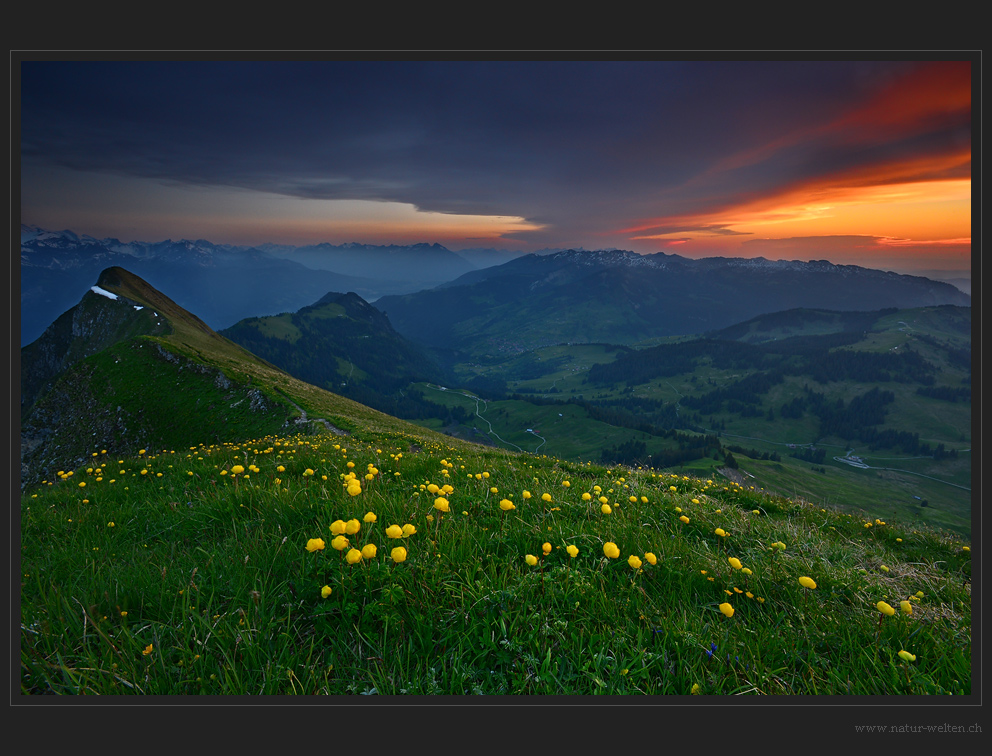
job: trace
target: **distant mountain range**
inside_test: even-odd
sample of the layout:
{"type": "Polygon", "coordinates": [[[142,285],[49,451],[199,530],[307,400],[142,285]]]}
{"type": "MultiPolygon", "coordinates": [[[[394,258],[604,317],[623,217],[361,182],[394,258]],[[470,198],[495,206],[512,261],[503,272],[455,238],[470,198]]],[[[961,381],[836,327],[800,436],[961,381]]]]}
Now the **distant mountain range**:
{"type": "Polygon", "coordinates": [[[125,242],[112,238],[98,239],[68,231],[52,232],[32,226],[21,225],[21,345],[31,343],[60,315],[75,305],[104,268],[121,265],[159,289],[170,291],[178,305],[196,312],[212,327],[220,330],[248,317],[295,311],[316,301],[330,291],[352,291],[371,301],[385,294],[407,293],[435,286],[479,267],[509,260],[513,255],[495,250],[469,250],[464,257],[437,244],[375,246],[355,244],[292,247],[268,244],[255,247],[216,244],[202,239],[193,241],[125,242]]]}
{"type": "Polygon", "coordinates": [[[843,311],[889,308],[907,308],[946,304],[970,306],[971,298],[952,285],[919,277],[821,261],[806,262],[732,258],[706,258],[695,260],[668,254],[643,255],[617,250],[594,252],[570,250],[543,255],[526,255],[500,266],[472,272],[427,291],[381,297],[375,305],[387,314],[397,332],[432,347],[482,353],[515,353],[555,343],[576,342],[630,344],[650,338],[703,333],[735,324],[761,314],[802,307],[843,311]]]}

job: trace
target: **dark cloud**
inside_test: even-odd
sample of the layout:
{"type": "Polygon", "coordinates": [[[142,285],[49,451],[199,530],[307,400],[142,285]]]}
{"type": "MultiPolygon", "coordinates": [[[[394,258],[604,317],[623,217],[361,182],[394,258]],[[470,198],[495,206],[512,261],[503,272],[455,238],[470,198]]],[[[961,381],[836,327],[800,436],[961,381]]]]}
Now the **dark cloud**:
{"type": "Polygon", "coordinates": [[[307,198],[393,200],[440,212],[520,216],[583,234],[630,225],[635,219],[687,213],[707,202],[730,202],[741,192],[758,193],[822,172],[911,152],[927,141],[937,150],[962,129],[956,119],[894,142],[840,145],[824,132],[809,141],[789,139],[837,119],[912,66],[893,62],[644,61],[286,61],[22,62],[22,152],[25,172],[41,162],[76,169],[208,186],[231,186],[307,198]],[[758,149],[757,157],[698,181],[708,170],[758,149]],[[761,153],[760,147],[781,141],[786,146],[761,153]]]}

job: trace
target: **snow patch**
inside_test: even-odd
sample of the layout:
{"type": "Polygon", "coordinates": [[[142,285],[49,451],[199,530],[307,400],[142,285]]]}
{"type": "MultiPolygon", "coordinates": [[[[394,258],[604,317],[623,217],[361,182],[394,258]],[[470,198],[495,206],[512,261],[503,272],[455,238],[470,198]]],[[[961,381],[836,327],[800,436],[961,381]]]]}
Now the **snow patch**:
{"type": "Polygon", "coordinates": [[[118,296],[97,286],[91,287],[91,291],[97,294],[108,298],[113,300],[117,300],[118,296]]]}
{"type": "Polygon", "coordinates": [[[135,305],[133,305],[134,309],[137,311],[139,311],[143,309],[143,306],[135,305]]]}

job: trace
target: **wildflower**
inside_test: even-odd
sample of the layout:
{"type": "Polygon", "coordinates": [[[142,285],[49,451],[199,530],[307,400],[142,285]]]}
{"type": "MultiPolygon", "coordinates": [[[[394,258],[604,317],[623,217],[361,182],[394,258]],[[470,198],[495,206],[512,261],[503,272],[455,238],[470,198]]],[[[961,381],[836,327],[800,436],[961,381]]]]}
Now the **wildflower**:
{"type": "Polygon", "coordinates": [[[717,535],[721,537],[726,537],[726,532],[721,528],[716,528],[714,532],[717,535]]]}
{"type": "Polygon", "coordinates": [[[349,564],[354,565],[362,560],[362,553],[359,549],[351,548],[346,555],[346,560],[349,564]]]}
{"type": "Polygon", "coordinates": [[[349,545],[349,540],[343,535],[339,535],[332,539],[331,546],[336,550],[341,551],[349,545]]]}
{"type": "Polygon", "coordinates": [[[237,475],[244,473],[244,467],[241,465],[234,465],[231,469],[231,473],[237,475]]]}
{"type": "Polygon", "coordinates": [[[562,486],[567,488],[570,487],[570,483],[567,479],[562,482],[562,486]]]}
{"type": "Polygon", "coordinates": [[[588,492],[584,492],[582,495],[582,500],[587,502],[591,500],[592,499],[592,495],[588,492]]]}
{"type": "Polygon", "coordinates": [[[403,537],[408,537],[416,533],[417,531],[415,526],[407,522],[402,528],[403,537]]]}
{"type": "Polygon", "coordinates": [[[642,564],[641,560],[635,555],[631,555],[628,559],[628,564],[632,569],[636,570],[641,568],[642,564]]]}
{"type": "Polygon", "coordinates": [[[811,590],[817,588],[816,583],[812,579],[807,576],[803,576],[799,578],[799,583],[804,587],[811,590]]]}
{"type": "Polygon", "coordinates": [[[910,652],[903,650],[898,651],[898,656],[905,661],[909,662],[913,662],[916,660],[916,656],[910,652]]]}
{"type": "Polygon", "coordinates": [[[393,524],[388,527],[385,532],[387,536],[392,539],[401,538],[403,535],[403,530],[398,524],[393,524]]]}
{"type": "Polygon", "coordinates": [[[376,522],[377,516],[372,512],[370,511],[364,516],[363,521],[370,524],[376,522]]]}
{"type": "Polygon", "coordinates": [[[749,575],[753,574],[751,570],[749,568],[745,567],[741,570],[743,574],[749,575]]]}
{"type": "Polygon", "coordinates": [[[742,564],[738,558],[734,557],[729,557],[728,561],[732,568],[737,569],[742,569],[742,564]]]}
{"type": "Polygon", "coordinates": [[[645,559],[649,564],[654,565],[657,563],[657,558],[655,554],[649,552],[645,554],[645,559]]]}
{"type": "Polygon", "coordinates": [[[905,600],[900,602],[900,607],[903,613],[908,614],[906,615],[912,614],[913,611],[911,603],[907,600],[905,600]]]}
{"type": "Polygon", "coordinates": [[[618,548],[615,543],[611,542],[606,542],[603,547],[604,554],[608,557],[614,559],[619,557],[620,552],[618,548]]]}
{"type": "Polygon", "coordinates": [[[345,534],[353,535],[359,531],[361,527],[361,523],[356,519],[350,519],[345,525],[345,534]]]}
{"type": "Polygon", "coordinates": [[[698,683],[694,683],[691,689],[690,694],[693,695],[699,695],[701,691],[701,687],[698,683]]]}
{"type": "Polygon", "coordinates": [[[612,511],[611,507],[607,504],[605,504],[605,503],[601,505],[601,512],[604,514],[610,514],[612,511]]]}
{"type": "Polygon", "coordinates": [[[403,547],[399,546],[392,549],[391,554],[392,560],[396,563],[400,563],[406,560],[407,554],[407,550],[403,547]]]}
{"type": "Polygon", "coordinates": [[[550,502],[552,499],[551,495],[548,493],[543,493],[541,499],[546,502],[550,502]]]}
{"type": "Polygon", "coordinates": [[[526,554],[525,559],[526,563],[530,566],[535,566],[538,562],[537,557],[531,554],[526,554]]]}
{"type": "Polygon", "coordinates": [[[303,474],[305,478],[306,477],[309,477],[314,475],[314,470],[310,468],[306,468],[303,474]]]}
{"type": "Polygon", "coordinates": [[[532,495],[530,491],[526,490],[525,489],[522,493],[522,498],[526,500],[530,499],[532,495]]]}
{"type": "Polygon", "coordinates": [[[895,611],[890,605],[883,601],[880,601],[876,604],[876,608],[883,614],[887,616],[891,616],[895,614],[895,611]]]}
{"type": "Polygon", "coordinates": [[[311,552],[322,550],[325,548],[325,542],[319,538],[309,539],[306,545],[306,549],[311,552]]]}
{"type": "Polygon", "coordinates": [[[329,527],[330,532],[334,535],[340,535],[345,533],[346,527],[346,523],[342,520],[335,520],[329,527]]]}
{"type": "Polygon", "coordinates": [[[889,572],[889,568],[885,565],[883,563],[881,566],[880,564],[880,569],[885,572],[889,572]]]}
{"type": "Polygon", "coordinates": [[[324,585],[321,590],[321,597],[325,599],[329,597],[332,594],[332,590],[328,585],[324,585]]]}
{"type": "Polygon", "coordinates": [[[506,499],[502,499],[499,503],[501,510],[505,511],[509,511],[515,508],[515,505],[510,500],[506,499]]]}
{"type": "Polygon", "coordinates": [[[546,542],[542,544],[542,550],[545,555],[549,555],[552,550],[552,545],[548,542],[546,542]]]}
{"type": "Polygon", "coordinates": [[[371,559],[375,557],[377,553],[377,548],[375,544],[369,543],[364,546],[361,551],[362,557],[366,559],[371,559]]]}
{"type": "Polygon", "coordinates": [[[143,655],[150,655],[153,651],[153,644],[150,643],[147,647],[146,647],[142,650],[143,655]]]}
{"type": "Polygon", "coordinates": [[[687,516],[683,515],[678,519],[683,523],[685,524],[689,524],[690,520],[687,516]]]}
{"type": "Polygon", "coordinates": [[[575,558],[578,553],[578,548],[574,545],[569,545],[566,550],[570,557],[575,558]]]}
{"type": "Polygon", "coordinates": [[[720,611],[728,618],[732,617],[734,613],[734,609],[729,603],[723,602],[719,607],[720,611]]]}
{"type": "Polygon", "coordinates": [[[435,499],[433,506],[436,509],[442,512],[449,512],[450,510],[449,501],[443,497],[439,497],[435,499]]]}

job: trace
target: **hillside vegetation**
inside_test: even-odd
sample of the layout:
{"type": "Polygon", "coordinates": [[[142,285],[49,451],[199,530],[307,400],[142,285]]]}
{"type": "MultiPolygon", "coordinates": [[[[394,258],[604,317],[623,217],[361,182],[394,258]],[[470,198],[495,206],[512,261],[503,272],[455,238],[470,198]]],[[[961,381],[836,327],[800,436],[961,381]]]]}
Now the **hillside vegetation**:
{"type": "MultiPolygon", "coordinates": [[[[643,466],[575,462],[465,443],[393,418],[288,376],[214,333],[179,308],[157,301],[171,332],[129,337],[74,364],[44,392],[32,410],[61,420],[52,430],[80,462],[52,469],[39,465],[20,502],[21,691],[25,694],[380,694],[666,694],[970,694],[971,690],[971,553],[967,538],[924,524],[864,515],[765,492],[721,476],[665,472],[643,466]],[[122,425],[112,445],[84,430],[87,421],[112,411],[122,425]]],[[[105,286],[130,302],[151,303],[156,293],[124,275],[105,286]]]]}

